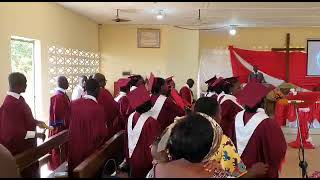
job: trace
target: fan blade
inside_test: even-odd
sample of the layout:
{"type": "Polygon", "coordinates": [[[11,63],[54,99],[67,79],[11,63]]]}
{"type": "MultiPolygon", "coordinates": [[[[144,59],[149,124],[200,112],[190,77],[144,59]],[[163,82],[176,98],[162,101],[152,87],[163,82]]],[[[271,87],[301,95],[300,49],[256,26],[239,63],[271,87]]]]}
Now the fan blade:
{"type": "Polygon", "coordinates": [[[116,19],[112,19],[112,21],[119,22],[128,22],[132,20],[123,19],[117,18],[116,19]]]}

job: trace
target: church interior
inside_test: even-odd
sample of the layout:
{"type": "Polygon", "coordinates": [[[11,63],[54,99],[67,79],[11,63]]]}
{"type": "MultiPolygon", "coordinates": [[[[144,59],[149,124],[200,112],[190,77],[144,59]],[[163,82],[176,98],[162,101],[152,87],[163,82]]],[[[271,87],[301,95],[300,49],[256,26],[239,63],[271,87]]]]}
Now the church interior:
{"type": "MultiPolygon", "coordinates": [[[[72,93],[78,84],[78,78],[82,75],[90,76],[98,72],[105,76],[106,89],[115,97],[119,94],[118,79],[140,74],[145,79],[152,79],[150,73],[158,77],[166,78],[172,76],[178,91],[185,86],[187,79],[194,79],[194,85],[191,89],[194,100],[207,95],[207,80],[213,77],[238,77],[242,88],[249,82],[255,67],[263,74],[265,85],[274,87],[265,98],[264,107],[267,115],[279,125],[285,137],[287,148],[284,162],[279,171],[279,178],[301,178],[302,174],[299,164],[300,149],[300,139],[303,144],[308,176],[320,173],[320,95],[319,91],[320,87],[320,2],[315,2],[0,2],[0,106],[5,101],[9,88],[8,77],[11,72],[22,72],[27,78],[27,90],[22,95],[29,106],[35,119],[49,124],[50,112],[50,98],[54,95],[58,76],[65,76],[69,84],[65,94],[71,99],[72,93]],[[300,130],[304,136],[300,138],[300,130]],[[302,128],[301,123],[307,124],[302,128]]],[[[51,148],[67,142],[68,131],[61,131],[59,136],[46,137],[46,140],[37,139],[38,147],[14,156],[19,167],[25,168],[34,162],[34,158],[40,161],[41,178],[65,176],[65,172],[58,172],[65,167],[61,166],[54,170],[49,170],[47,164],[51,155],[44,152],[51,148]]],[[[123,141],[123,135],[116,134],[102,145],[106,149],[101,149],[74,170],[73,177],[92,177],[93,169],[104,166],[104,162],[96,160],[102,157],[115,157],[118,153],[116,145],[123,141]]],[[[0,124],[0,131],[3,131],[4,125],[0,124]]]]}

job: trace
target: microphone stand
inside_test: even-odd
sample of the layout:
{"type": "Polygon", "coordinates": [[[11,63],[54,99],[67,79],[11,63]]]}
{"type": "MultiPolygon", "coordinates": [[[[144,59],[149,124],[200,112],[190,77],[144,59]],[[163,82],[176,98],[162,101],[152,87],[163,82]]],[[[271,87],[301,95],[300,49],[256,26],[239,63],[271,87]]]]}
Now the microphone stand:
{"type": "Polygon", "coordinates": [[[296,113],[297,120],[298,132],[300,141],[300,145],[298,153],[299,162],[299,166],[301,169],[302,174],[302,178],[308,178],[307,171],[308,164],[305,159],[304,144],[303,146],[302,137],[300,126],[300,122],[298,114],[298,108],[297,104],[300,102],[294,101],[293,100],[294,107],[295,105],[296,113]]]}

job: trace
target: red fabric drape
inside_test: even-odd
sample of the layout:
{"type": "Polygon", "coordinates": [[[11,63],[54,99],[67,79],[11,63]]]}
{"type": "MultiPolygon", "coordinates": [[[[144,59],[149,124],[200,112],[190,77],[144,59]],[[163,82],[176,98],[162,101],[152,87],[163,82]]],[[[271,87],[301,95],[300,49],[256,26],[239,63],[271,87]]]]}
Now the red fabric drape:
{"type": "MultiPolygon", "coordinates": [[[[247,82],[248,76],[252,70],[247,69],[240,63],[235,54],[236,53],[243,59],[248,63],[253,66],[257,66],[263,72],[273,77],[278,79],[285,80],[286,68],[285,56],[285,52],[261,51],[257,51],[247,50],[236,48],[229,46],[232,69],[234,76],[239,76],[239,78],[242,83],[247,82]]],[[[316,86],[318,86],[320,81],[320,77],[307,77],[307,54],[303,52],[290,52],[290,60],[289,64],[290,68],[289,77],[289,82],[294,84],[305,89],[312,90],[316,86]]]]}

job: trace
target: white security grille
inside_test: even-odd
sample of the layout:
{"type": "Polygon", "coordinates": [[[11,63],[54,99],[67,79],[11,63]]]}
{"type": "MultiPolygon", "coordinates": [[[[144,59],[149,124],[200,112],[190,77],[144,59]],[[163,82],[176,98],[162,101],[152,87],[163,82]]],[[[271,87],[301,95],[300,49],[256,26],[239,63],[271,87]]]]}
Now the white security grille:
{"type": "Polygon", "coordinates": [[[100,62],[100,57],[99,53],[85,51],[77,49],[66,48],[62,47],[52,46],[48,48],[49,64],[49,82],[50,94],[52,95],[56,86],[56,81],[58,76],[62,75],[66,76],[69,82],[69,87],[66,94],[70,95],[73,89],[78,83],[78,77],[82,75],[88,76],[93,74],[99,72],[100,62]]]}

